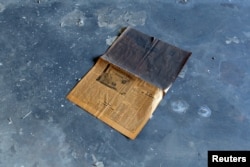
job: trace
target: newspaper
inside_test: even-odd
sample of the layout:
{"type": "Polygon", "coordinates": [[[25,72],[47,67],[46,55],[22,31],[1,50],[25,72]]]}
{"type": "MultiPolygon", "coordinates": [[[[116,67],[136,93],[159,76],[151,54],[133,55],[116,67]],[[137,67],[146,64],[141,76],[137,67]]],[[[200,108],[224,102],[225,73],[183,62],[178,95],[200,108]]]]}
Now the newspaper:
{"type": "Polygon", "coordinates": [[[139,32],[131,28],[127,28],[112,45],[103,56],[101,56],[93,67],[71,91],[67,96],[68,99],[110,126],[131,139],[135,139],[139,133],[148,121],[165,94],[172,84],[191,54],[191,53],[179,49],[173,46],[139,32]]]}

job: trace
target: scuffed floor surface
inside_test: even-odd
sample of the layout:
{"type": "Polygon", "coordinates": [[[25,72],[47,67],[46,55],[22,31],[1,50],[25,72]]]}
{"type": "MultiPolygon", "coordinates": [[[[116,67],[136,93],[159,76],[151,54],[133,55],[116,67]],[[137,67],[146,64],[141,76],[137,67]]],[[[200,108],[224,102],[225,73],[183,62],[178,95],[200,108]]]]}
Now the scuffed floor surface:
{"type": "Polygon", "coordinates": [[[250,86],[250,56],[250,24],[249,19],[250,3],[246,0],[167,0],[149,1],[145,0],[135,1],[119,1],[46,0],[0,0],[0,167],[89,167],[93,166],[104,167],[173,167],[177,166],[200,167],[207,166],[207,150],[250,150],[250,86]],[[122,28],[128,26],[132,27],[194,53],[180,75],[155,112],[154,116],[136,139],[132,142],[65,99],[66,95],[81,78],[94,64],[94,59],[104,53],[122,28]]]}

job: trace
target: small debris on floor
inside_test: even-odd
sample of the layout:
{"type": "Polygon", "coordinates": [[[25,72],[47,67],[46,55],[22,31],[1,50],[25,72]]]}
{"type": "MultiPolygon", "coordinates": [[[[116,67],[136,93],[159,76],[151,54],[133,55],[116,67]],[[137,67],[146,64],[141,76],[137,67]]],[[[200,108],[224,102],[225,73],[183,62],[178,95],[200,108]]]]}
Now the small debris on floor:
{"type": "Polygon", "coordinates": [[[112,46],[112,44],[115,40],[117,37],[118,36],[112,36],[114,37],[108,36],[106,40],[106,44],[110,46],[111,44],[112,46]]]}
{"type": "Polygon", "coordinates": [[[75,10],[71,12],[64,16],[61,21],[60,24],[61,27],[73,26],[77,26],[80,27],[84,26],[85,17],[83,12],[79,10],[75,10]]]}
{"type": "Polygon", "coordinates": [[[185,4],[189,2],[191,0],[177,0],[178,3],[185,4]]]}
{"type": "Polygon", "coordinates": [[[13,122],[10,116],[8,119],[8,123],[9,125],[13,123],[13,122]]]}
{"type": "Polygon", "coordinates": [[[102,161],[98,161],[95,156],[96,155],[92,154],[92,159],[94,163],[93,164],[94,167],[104,167],[104,165],[102,161]]]}
{"type": "Polygon", "coordinates": [[[98,167],[104,167],[104,166],[103,162],[99,162],[99,161],[93,164],[95,165],[93,166],[98,167]]]}
{"type": "Polygon", "coordinates": [[[204,105],[205,106],[201,106],[198,111],[198,114],[202,117],[206,117],[204,118],[210,117],[212,112],[210,108],[208,106],[204,105]]]}
{"type": "Polygon", "coordinates": [[[24,119],[29,116],[32,112],[31,110],[30,112],[29,112],[25,115],[21,118],[24,119]]]}
{"type": "Polygon", "coordinates": [[[226,39],[225,43],[228,44],[234,43],[239,44],[240,43],[240,39],[239,41],[238,37],[234,36],[235,37],[227,37],[227,41],[226,39]]]}
{"type": "Polygon", "coordinates": [[[172,111],[173,111],[180,114],[186,113],[187,109],[188,111],[189,105],[186,101],[182,100],[175,100],[177,101],[172,101],[170,105],[171,105],[171,107],[172,111]]]}

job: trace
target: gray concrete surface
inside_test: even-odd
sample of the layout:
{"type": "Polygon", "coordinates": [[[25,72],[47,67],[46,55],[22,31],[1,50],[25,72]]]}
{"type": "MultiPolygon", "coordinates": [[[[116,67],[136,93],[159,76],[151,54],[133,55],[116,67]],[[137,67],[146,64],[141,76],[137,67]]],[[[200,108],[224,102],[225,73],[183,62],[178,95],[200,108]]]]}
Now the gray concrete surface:
{"type": "Polygon", "coordinates": [[[165,0],[152,1],[142,0],[136,1],[130,0],[90,1],[72,0],[12,0],[6,1],[0,0],[0,167],[89,167],[94,166],[103,167],[167,167],[183,166],[192,167],[202,167],[207,165],[207,150],[250,150],[250,89],[249,85],[250,77],[250,23],[249,18],[250,2],[246,0],[165,0]],[[112,40],[118,33],[120,27],[131,26],[141,31],[182,48],[193,52],[182,74],[176,81],[155,112],[154,116],[145,127],[136,140],[131,141],[71,103],[65,99],[66,95],[83,75],[91,68],[94,63],[93,59],[105,52],[112,40]]]}

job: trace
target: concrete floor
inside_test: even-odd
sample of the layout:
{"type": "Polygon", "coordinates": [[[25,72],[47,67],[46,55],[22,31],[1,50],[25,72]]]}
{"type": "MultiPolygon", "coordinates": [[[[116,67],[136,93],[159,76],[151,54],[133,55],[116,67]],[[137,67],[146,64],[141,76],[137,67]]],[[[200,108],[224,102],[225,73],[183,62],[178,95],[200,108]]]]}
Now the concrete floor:
{"type": "Polygon", "coordinates": [[[129,0],[125,1],[119,0],[102,1],[62,0],[0,0],[0,167],[89,167],[93,166],[104,167],[173,167],[177,166],[202,167],[207,165],[207,150],[250,150],[250,89],[249,85],[250,81],[250,23],[249,18],[250,2],[246,0],[163,0],[153,1],[141,0],[137,1],[129,0]],[[84,74],[93,66],[95,58],[103,54],[112,40],[118,33],[121,27],[130,26],[155,37],[179,47],[193,52],[182,74],[176,81],[155,112],[154,116],[135,140],[131,141],[65,99],[67,94],[84,74]]]}

